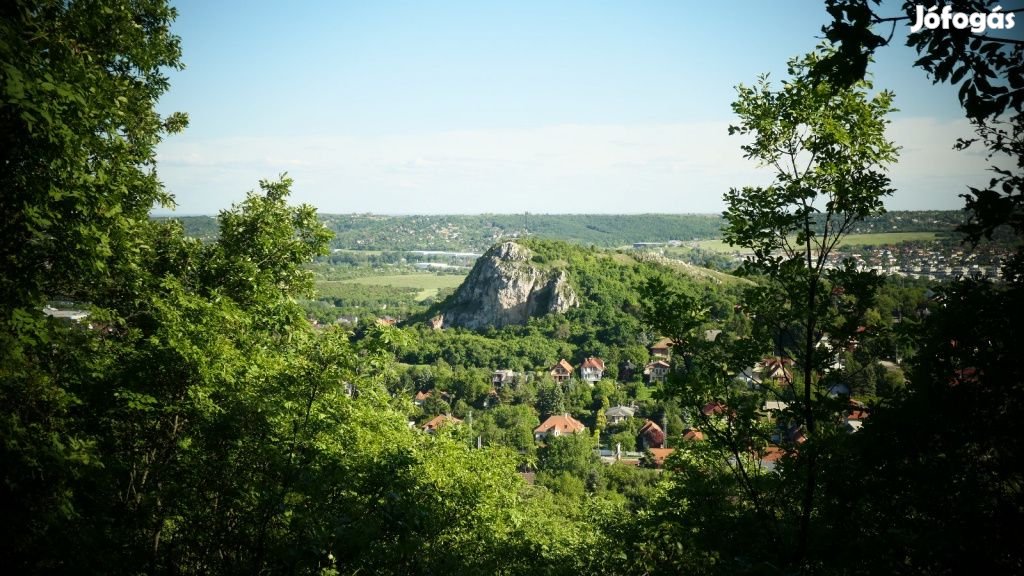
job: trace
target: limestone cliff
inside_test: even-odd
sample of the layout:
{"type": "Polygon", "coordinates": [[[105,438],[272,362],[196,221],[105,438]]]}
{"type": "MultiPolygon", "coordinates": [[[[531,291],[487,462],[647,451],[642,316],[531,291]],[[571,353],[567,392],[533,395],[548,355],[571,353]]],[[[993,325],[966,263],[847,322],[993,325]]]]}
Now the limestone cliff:
{"type": "Polygon", "coordinates": [[[531,262],[532,252],[527,248],[513,242],[505,242],[490,249],[479,259],[466,279],[453,295],[440,306],[440,311],[431,322],[436,327],[462,327],[476,329],[526,323],[530,317],[551,313],[561,313],[579,305],[579,299],[569,283],[565,270],[539,268],[531,262]]]}

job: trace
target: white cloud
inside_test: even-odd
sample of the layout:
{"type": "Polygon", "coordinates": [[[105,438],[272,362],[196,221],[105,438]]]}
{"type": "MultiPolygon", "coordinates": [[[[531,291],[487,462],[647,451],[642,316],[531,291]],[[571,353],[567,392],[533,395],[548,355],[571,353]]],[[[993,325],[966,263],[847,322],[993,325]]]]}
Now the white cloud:
{"type": "MultiPolygon", "coordinates": [[[[212,213],[244,198],[244,192],[255,188],[259,180],[286,171],[295,179],[294,200],[314,204],[323,212],[423,213],[538,212],[717,212],[722,209],[721,196],[729,187],[765,183],[770,175],[742,157],[739,137],[727,136],[728,121],[660,125],[558,125],[537,128],[358,137],[350,136],[323,137],[192,139],[187,134],[169,139],[160,149],[160,174],[177,199],[180,213],[212,213]]],[[[942,122],[926,118],[897,119],[890,127],[890,137],[903,147],[900,163],[890,172],[898,192],[889,204],[898,209],[960,207],[958,196],[968,184],[986,181],[984,157],[976,152],[955,152],[951,148],[957,136],[970,135],[966,121],[942,122]]]]}

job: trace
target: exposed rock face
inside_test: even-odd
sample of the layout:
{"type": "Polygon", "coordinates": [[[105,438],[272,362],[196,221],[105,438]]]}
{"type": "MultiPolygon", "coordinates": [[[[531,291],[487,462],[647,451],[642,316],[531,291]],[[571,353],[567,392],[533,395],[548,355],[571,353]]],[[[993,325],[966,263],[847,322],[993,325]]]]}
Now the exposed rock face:
{"type": "Polygon", "coordinates": [[[431,321],[434,326],[448,327],[452,326],[476,329],[526,323],[530,317],[554,312],[561,313],[579,305],[578,297],[570,285],[565,270],[547,270],[539,268],[531,263],[532,251],[513,242],[507,242],[493,247],[478,260],[473,269],[453,296],[444,305],[441,313],[431,321]]]}

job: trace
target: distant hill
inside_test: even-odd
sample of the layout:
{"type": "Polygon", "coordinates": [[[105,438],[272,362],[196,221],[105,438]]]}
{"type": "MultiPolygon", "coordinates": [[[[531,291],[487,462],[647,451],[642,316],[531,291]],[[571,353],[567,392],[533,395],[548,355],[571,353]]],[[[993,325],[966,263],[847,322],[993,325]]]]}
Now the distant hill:
{"type": "Polygon", "coordinates": [[[530,214],[504,215],[479,215],[380,216],[370,215],[323,215],[324,222],[336,233],[332,246],[337,248],[381,250],[462,250],[482,252],[497,242],[527,237],[538,237],[608,248],[646,241],[666,241],[676,239],[710,239],[720,236],[721,218],[717,215],[642,214],[638,215],[540,215],[530,214]]]}
{"type": "MultiPolygon", "coordinates": [[[[610,248],[642,242],[656,242],[704,240],[719,238],[724,221],[720,215],[680,214],[641,214],[619,215],[587,214],[516,214],[387,216],[364,214],[321,214],[321,219],[335,234],[331,247],[336,249],[394,251],[429,250],[482,252],[496,243],[525,237],[554,239],[582,245],[610,248]]],[[[858,223],[851,233],[908,232],[950,232],[963,221],[963,211],[914,211],[889,213],[858,223]]],[[[217,220],[209,216],[158,217],[180,221],[189,235],[206,240],[216,238],[217,220]]]]}
{"type": "MultiPolygon", "coordinates": [[[[682,286],[696,294],[703,294],[710,300],[729,301],[748,281],[718,272],[638,253],[627,253],[579,246],[564,242],[532,238],[496,244],[484,254],[456,292],[412,322],[425,321],[437,328],[457,327],[479,330],[529,324],[546,327],[553,334],[558,323],[568,323],[564,338],[581,347],[628,345],[637,343],[645,329],[640,317],[645,304],[643,293],[648,280],[655,277],[672,279],[672,284],[682,286]]],[[[732,313],[731,304],[719,307],[723,315],[732,313]]]]}

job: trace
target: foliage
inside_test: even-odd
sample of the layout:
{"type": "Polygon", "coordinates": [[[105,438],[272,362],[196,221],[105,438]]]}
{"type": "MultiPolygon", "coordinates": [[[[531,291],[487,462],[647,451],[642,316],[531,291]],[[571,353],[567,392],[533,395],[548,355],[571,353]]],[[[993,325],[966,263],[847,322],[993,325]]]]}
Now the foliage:
{"type": "Polygon", "coordinates": [[[732,189],[726,195],[724,240],[754,253],[740,269],[760,282],[746,291],[743,307],[753,320],[751,335],[722,333],[712,342],[703,337],[709,313],[692,294],[656,278],[648,287],[649,293],[662,295],[651,303],[648,315],[657,328],[674,339],[673,357],[679,374],[671,380],[667,392],[677,397],[707,441],[685,446],[692,458],[684,482],[673,487],[678,502],[702,502],[712,494],[717,504],[726,499],[733,505],[725,510],[692,504],[679,513],[679,522],[702,525],[702,532],[686,541],[731,559],[727,569],[746,572],[758,559],[780,566],[805,566],[817,501],[818,453],[831,444],[839,428],[830,424],[840,406],[823,394],[822,374],[834,361],[835,350],[823,345],[825,333],[836,348],[846,347],[862,325],[880,279],[852,269],[825,270],[826,259],[856,222],[882,211],[882,197],[892,192],[883,166],[895,159],[896,148],[884,138],[885,114],[891,110],[892,95],[885,91],[869,97],[867,82],[842,90],[809,78],[820,54],[789,61],[790,78],[776,91],[763,76],[755,87],[740,86],[734,108],[740,122],[729,131],[750,138],[742,147],[747,157],[772,170],[775,179],[769,186],[732,189]],[[752,389],[739,384],[734,376],[767,356],[775,356],[780,379],[752,389]],[[738,518],[758,526],[766,548],[735,549],[730,538],[738,518]],[[769,399],[787,399],[790,406],[773,420],[761,414],[762,405],[769,399]],[[774,449],[788,454],[775,474],[765,474],[764,457],[774,449]]]}
{"type": "MultiPolygon", "coordinates": [[[[985,187],[970,186],[970,194],[963,194],[968,220],[960,229],[974,242],[993,235],[1001,227],[1010,227],[1018,237],[1024,234],[1024,91],[1024,43],[1018,39],[994,34],[975,34],[970,28],[945,30],[922,28],[908,36],[907,44],[915,49],[920,57],[912,64],[931,76],[933,81],[959,85],[958,98],[965,114],[975,128],[975,138],[958,140],[957,147],[963,149],[981,143],[993,163],[991,169],[993,176],[985,187]]],[[[817,64],[815,74],[840,85],[849,85],[864,77],[868,61],[880,49],[889,44],[893,34],[872,28],[878,25],[916,20],[917,2],[904,1],[901,7],[906,16],[882,18],[875,13],[869,0],[827,0],[826,5],[833,21],[822,29],[828,39],[838,44],[838,51],[817,64]]],[[[998,13],[1003,9],[996,0],[960,0],[950,5],[957,13],[998,13]]],[[[1019,249],[1007,266],[1007,276],[1020,276],[1024,267],[1024,250],[1019,249]]]]}

